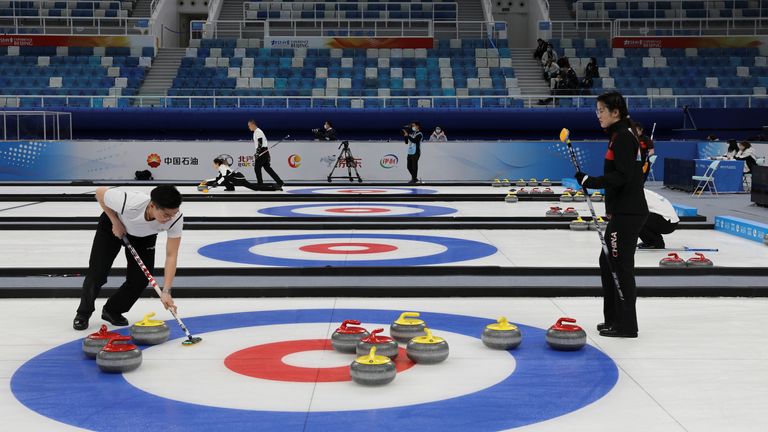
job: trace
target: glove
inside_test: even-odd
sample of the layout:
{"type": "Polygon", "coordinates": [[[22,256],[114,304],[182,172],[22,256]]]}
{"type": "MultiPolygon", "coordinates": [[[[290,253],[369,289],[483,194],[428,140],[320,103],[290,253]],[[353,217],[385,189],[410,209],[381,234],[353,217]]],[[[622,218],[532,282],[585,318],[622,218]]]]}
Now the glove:
{"type": "Polygon", "coordinates": [[[583,186],[584,182],[588,177],[588,175],[580,171],[579,170],[576,174],[575,172],[575,177],[578,183],[578,184],[583,186]]]}

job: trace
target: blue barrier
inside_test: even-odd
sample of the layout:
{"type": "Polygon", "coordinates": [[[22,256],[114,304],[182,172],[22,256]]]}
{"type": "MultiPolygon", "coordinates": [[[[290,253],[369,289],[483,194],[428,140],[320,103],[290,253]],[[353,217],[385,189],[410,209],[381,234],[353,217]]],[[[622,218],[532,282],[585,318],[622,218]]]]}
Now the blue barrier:
{"type": "Polygon", "coordinates": [[[682,217],[689,216],[697,216],[698,214],[697,208],[694,207],[677,204],[673,204],[673,208],[675,209],[677,215],[682,217]]]}
{"type": "Polygon", "coordinates": [[[723,232],[758,242],[763,243],[768,232],[768,224],[730,216],[715,216],[715,230],[723,232]]]}

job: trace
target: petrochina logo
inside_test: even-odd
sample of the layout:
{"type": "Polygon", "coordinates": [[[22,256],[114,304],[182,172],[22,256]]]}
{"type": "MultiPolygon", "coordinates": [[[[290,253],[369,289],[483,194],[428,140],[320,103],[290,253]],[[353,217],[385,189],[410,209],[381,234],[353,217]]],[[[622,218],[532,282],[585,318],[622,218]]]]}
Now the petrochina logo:
{"type": "Polygon", "coordinates": [[[301,156],[297,154],[293,154],[288,157],[288,165],[292,168],[298,168],[301,164],[301,156]]]}
{"type": "Polygon", "coordinates": [[[382,168],[389,169],[394,167],[398,165],[399,159],[395,154],[388,154],[384,156],[383,156],[380,161],[380,165],[382,168]]]}
{"type": "Polygon", "coordinates": [[[151,153],[147,158],[147,164],[152,168],[157,168],[160,164],[161,166],[161,158],[158,154],[154,153],[151,153]]]}

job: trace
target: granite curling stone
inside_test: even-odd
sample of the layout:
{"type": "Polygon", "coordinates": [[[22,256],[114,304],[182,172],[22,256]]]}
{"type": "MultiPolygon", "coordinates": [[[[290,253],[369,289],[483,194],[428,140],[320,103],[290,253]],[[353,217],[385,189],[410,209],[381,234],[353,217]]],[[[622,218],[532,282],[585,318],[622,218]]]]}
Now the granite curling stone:
{"type": "Polygon", "coordinates": [[[129,330],[134,342],[140,345],[156,345],[161,344],[167,341],[171,331],[164,321],[151,319],[155,314],[154,312],[144,315],[143,320],[135,323],[129,330]]]}
{"type": "Polygon", "coordinates": [[[554,193],[552,189],[548,187],[547,187],[541,192],[544,194],[552,194],[554,193]]]}
{"type": "Polygon", "coordinates": [[[599,192],[594,192],[591,196],[591,200],[595,202],[600,202],[604,201],[604,196],[599,192]]]}
{"type": "Polygon", "coordinates": [[[575,220],[571,221],[569,226],[571,230],[578,231],[585,231],[589,229],[589,223],[585,221],[580,217],[577,217],[575,220]]]}
{"type": "Polygon", "coordinates": [[[564,192],[560,197],[560,201],[563,202],[573,202],[573,196],[568,192],[564,192]]]}
{"type": "Polygon", "coordinates": [[[99,331],[91,334],[83,339],[82,348],[85,355],[90,358],[95,359],[101,350],[112,337],[121,336],[119,333],[108,331],[107,326],[102,324],[99,331]]]}
{"type": "Polygon", "coordinates": [[[527,183],[528,186],[538,186],[539,184],[538,180],[535,178],[531,178],[527,183]]]}
{"type": "Polygon", "coordinates": [[[514,192],[509,192],[505,198],[505,202],[510,203],[515,203],[519,201],[519,199],[516,193],[514,192]]]}
{"type": "Polygon", "coordinates": [[[407,345],[406,349],[406,353],[409,359],[418,364],[433,364],[442,362],[449,356],[449,347],[447,342],[441,337],[433,336],[429,328],[424,328],[425,335],[413,338],[407,345]]]}
{"type": "Polygon", "coordinates": [[[356,353],[360,356],[365,355],[370,352],[371,347],[375,347],[380,355],[392,358],[393,359],[397,357],[398,353],[398,345],[393,338],[385,336],[379,336],[379,333],[383,332],[383,328],[372,330],[370,335],[360,340],[356,345],[356,353]]]}
{"type": "Polygon", "coordinates": [[[96,363],[103,372],[112,373],[122,373],[131,371],[136,369],[142,364],[142,354],[136,345],[129,343],[131,338],[128,336],[115,336],[109,340],[102,350],[98,354],[96,358],[96,363]]]}
{"type": "Polygon", "coordinates": [[[552,182],[547,178],[546,178],[542,180],[540,184],[542,186],[552,186],[552,182]]]}
{"type": "Polygon", "coordinates": [[[502,187],[502,183],[500,179],[496,178],[492,183],[492,187],[502,187]]]}
{"type": "Polygon", "coordinates": [[[574,208],[573,207],[569,207],[564,210],[563,211],[562,216],[567,217],[578,217],[579,215],[578,211],[574,208]]]}
{"type": "Polygon", "coordinates": [[[561,209],[562,208],[554,206],[556,207],[550,207],[550,209],[546,211],[545,216],[548,217],[559,217],[563,216],[563,214],[561,209]]]}
{"type": "Polygon", "coordinates": [[[400,343],[406,343],[414,337],[423,335],[427,324],[422,320],[417,318],[421,315],[417,312],[404,312],[390,325],[390,336],[400,343]]]}
{"type": "Polygon", "coordinates": [[[714,265],[712,260],[706,257],[701,253],[695,253],[695,256],[688,259],[686,263],[688,267],[711,267],[714,265]]]}
{"type": "Polygon", "coordinates": [[[666,267],[679,268],[686,267],[686,262],[676,253],[669,253],[667,257],[662,258],[659,262],[659,267],[666,267]]]}
{"type": "MultiPolygon", "coordinates": [[[[597,220],[597,224],[601,230],[605,230],[608,224],[602,217],[598,217],[597,220]]],[[[589,229],[592,230],[596,230],[595,223],[590,223],[589,225],[589,229]]]]}
{"type": "Polygon", "coordinates": [[[579,191],[578,191],[574,194],[573,198],[574,202],[582,202],[586,201],[586,198],[583,192],[579,191]]]}
{"type": "Polygon", "coordinates": [[[581,349],[586,343],[586,333],[581,327],[574,324],[576,320],[572,318],[562,317],[552,326],[548,330],[545,337],[549,346],[556,350],[565,351],[575,351],[581,349]]]}
{"type": "Polygon", "coordinates": [[[356,353],[356,344],[362,339],[369,336],[369,332],[365,329],[358,326],[362,323],[357,320],[345,320],[336,331],[332,334],[331,341],[333,347],[337,352],[352,354],[356,353]]]}
{"type": "Polygon", "coordinates": [[[503,187],[509,187],[511,184],[510,180],[506,178],[501,181],[503,187]]]}
{"type": "Polygon", "coordinates": [[[513,349],[520,345],[522,338],[522,334],[516,325],[509,323],[505,317],[501,317],[497,322],[486,326],[481,336],[481,339],[484,345],[492,349],[505,350],[513,349]]]}
{"type": "Polygon", "coordinates": [[[385,385],[393,381],[396,375],[396,367],[393,361],[389,357],[380,355],[376,355],[377,350],[376,347],[371,347],[368,354],[359,357],[350,364],[350,374],[352,381],[360,385],[373,386],[385,385]]]}
{"type": "Polygon", "coordinates": [[[527,184],[527,182],[523,179],[522,178],[515,181],[515,186],[521,187],[522,186],[526,186],[527,184]]]}
{"type": "Polygon", "coordinates": [[[537,187],[533,187],[531,191],[529,192],[532,194],[540,194],[542,193],[540,189],[537,187]]]}
{"type": "Polygon", "coordinates": [[[208,192],[208,187],[207,183],[203,182],[204,183],[200,183],[197,187],[198,191],[203,192],[208,192]]]}
{"type": "Polygon", "coordinates": [[[519,195],[528,194],[529,194],[528,190],[527,190],[523,187],[522,187],[516,191],[519,195]]]}

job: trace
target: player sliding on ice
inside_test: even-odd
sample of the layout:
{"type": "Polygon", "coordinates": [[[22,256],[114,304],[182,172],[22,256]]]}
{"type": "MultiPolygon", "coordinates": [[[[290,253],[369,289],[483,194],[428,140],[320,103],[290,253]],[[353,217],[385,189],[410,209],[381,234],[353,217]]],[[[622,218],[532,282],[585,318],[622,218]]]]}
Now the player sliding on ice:
{"type": "Polygon", "coordinates": [[[211,188],[221,186],[225,187],[225,191],[234,191],[236,186],[243,186],[255,191],[264,190],[266,189],[264,187],[248,182],[243,174],[237,171],[233,171],[227,163],[225,159],[220,156],[213,160],[213,166],[219,172],[216,178],[202,181],[198,187],[199,191],[206,192],[211,188]]]}

